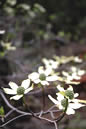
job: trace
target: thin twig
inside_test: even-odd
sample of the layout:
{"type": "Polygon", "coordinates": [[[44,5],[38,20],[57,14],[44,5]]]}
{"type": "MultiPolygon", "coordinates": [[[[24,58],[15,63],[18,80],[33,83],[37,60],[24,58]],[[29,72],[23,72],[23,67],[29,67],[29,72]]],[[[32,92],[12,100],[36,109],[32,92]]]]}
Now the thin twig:
{"type": "Polygon", "coordinates": [[[4,118],[7,118],[10,114],[14,112],[14,110],[12,109],[6,114],[5,114],[4,118]]]}
{"type": "Polygon", "coordinates": [[[57,124],[54,120],[55,129],[58,129],[57,124]]]}
{"type": "Polygon", "coordinates": [[[23,115],[18,115],[20,116],[15,117],[12,119],[1,125],[0,127],[3,127],[7,125],[15,120],[20,118],[24,116],[27,116],[29,114],[21,114],[23,115]]]}
{"type": "Polygon", "coordinates": [[[42,116],[42,115],[47,114],[52,112],[51,116],[52,118],[52,114],[55,112],[62,111],[60,110],[54,110],[52,109],[56,106],[53,106],[46,111],[45,112],[43,111],[36,113],[35,113],[31,111],[30,113],[22,111],[18,109],[11,105],[7,99],[6,98],[2,91],[3,90],[0,90],[0,94],[6,104],[6,105],[12,110],[8,112],[5,116],[5,118],[9,116],[13,111],[17,111],[15,112],[22,114],[20,115],[16,117],[15,117],[2,125],[0,127],[3,127],[15,120],[24,116],[32,116],[40,120],[44,120],[50,122],[50,123],[54,123],[56,129],[59,129],[57,128],[57,124],[65,115],[65,113],[63,113],[58,117],[55,119],[51,120],[47,118],[43,117],[42,116]]]}

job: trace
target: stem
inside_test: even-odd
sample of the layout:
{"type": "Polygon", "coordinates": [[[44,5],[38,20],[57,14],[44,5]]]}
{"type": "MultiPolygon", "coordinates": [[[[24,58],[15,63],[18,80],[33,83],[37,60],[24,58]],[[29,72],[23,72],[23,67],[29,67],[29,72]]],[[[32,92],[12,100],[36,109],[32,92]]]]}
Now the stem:
{"type": "Polygon", "coordinates": [[[23,106],[25,107],[26,106],[24,94],[22,98],[23,106]]]}
{"type": "Polygon", "coordinates": [[[68,99],[66,97],[66,106],[64,112],[65,113],[66,113],[68,106],[68,99]]]}
{"type": "Polygon", "coordinates": [[[45,91],[43,85],[41,85],[42,89],[43,101],[43,110],[45,107],[45,91]]]}

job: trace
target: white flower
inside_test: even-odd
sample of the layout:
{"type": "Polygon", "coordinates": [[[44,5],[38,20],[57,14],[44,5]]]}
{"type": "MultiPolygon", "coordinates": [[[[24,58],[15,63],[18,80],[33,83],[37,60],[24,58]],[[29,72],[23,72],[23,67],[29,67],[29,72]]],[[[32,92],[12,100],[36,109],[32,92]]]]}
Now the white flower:
{"type": "Polygon", "coordinates": [[[4,34],[5,32],[5,30],[0,30],[0,34],[4,34]]]}
{"type": "Polygon", "coordinates": [[[69,99],[71,99],[71,100],[79,96],[79,94],[78,93],[74,93],[73,88],[70,84],[69,86],[66,90],[62,87],[59,85],[58,84],[57,88],[59,91],[59,92],[55,94],[59,96],[59,94],[61,94],[69,99]]]}
{"type": "Polygon", "coordinates": [[[74,61],[76,63],[81,63],[82,62],[82,58],[81,60],[78,56],[74,57],[76,56],[72,56],[68,57],[64,56],[58,57],[60,56],[54,56],[55,59],[61,64],[65,64],[69,62],[74,61]]]}
{"type": "Polygon", "coordinates": [[[26,80],[22,81],[22,83],[21,86],[18,86],[16,83],[13,82],[9,82],[9,86],[10,86],[10,88],[3,88],[4,91],[6,94],[9,94],[9,95],[14,95],[13,97],[10,97],[10,99],[18,100],[25,95],[24,94],[26,94],[33,89],[33,87],[30,87],[30,80],[29,79],[26,79],[26,80]],[[10,89],[11,88],[11,89],[10,89]]]}
{"type": "Polygon", "coordinates": [[[71,85],[68,89],[67,87],[67,90],[64,90],[64,88],[60,86],[57,87],[60,92],[57,93],[57,100],[55,99],[50,95],[48,95],[49,99],[60,109],[64,111],[65,111],[66,105],[67,107],[66,113],[67,115],[74,114],[75,114],[75,110],[73,109],[79,109],[81,107],[86,106],[83,104],[80,103],[86,103],[86,102],[82,101],[78,100],[80,99],[75,99],[78,95],[78,93],[73,94],[75,93],[73,93],[73,89],[71,85]]]}
{"type": "Polygon", "coordinates": [[[85,71],[83,70],[81,70],[73,66],[70,68],[70,72],[68,72],[62,71],[63,79],[64,82],[65,80],[66,84],[79,84],[80,82],[79,81],[81,78],[81,76],[85,74],[85,71]],[[75,81],[73,80],[79,80],[77,81],[79,82],[75,81]]]}
{"type": "Polygon", "coordinates": [[[62,73],[67,79],[67,80],[71,81],[75,79],[75,80],[79,80],[81,77],[76,74],[76,72],[70,74],[70,73],[63,71],[62,73]]]}
{"type": "Polygon", "coordinates": [[[82,59],[80,59],[77,55],[75,58],[74,56],[74,62],[79,63],[83,62],[82,61],[82,59]]]}
{"type": "Polygon", "coordinates": [[[49,59],[49,60],[45,58],[42,60],[45,65],[46,68],[50,68],[49,67],[52,69],[57,69],[59,65],[59,62],[55,61],[51,59],[49,59]]]}
{"type": "Polygon", "coordinates": [[[71,68],[72,73],[76,73],[76,75],[80,77],[85,74],[85,70],[82,70],[73,66],[71,68]]]}
{"type": "MultiPolygon", "coordinates": [[[[60,109],[64,111],[66,107],[66,103],[67,99],[66,98],[65,99],[63,95],[59,94],[58,95],[57,100],[55,99],[50,95],[48,95],[49,99],[60,109]]],[[[80,104],[78,101],[72,102],[68,99],[68,103],[66,113],[68,115],[75,114],[75,109],[79,109],[81,107],[86,106],[84,104],[80,104]]]]}
{"type": "Polygon", "coordinates": [[[59,78],[55,75],[50,76],[51,72],[51,68],[46,68],[48,69],[44,70],[43,67],[39,67],[38,72],[33,72],[32,74],[28,75],[28,78],[32,80],[35,84],[39,84],[39,83],[43,85],[49,85],[48,81],[55,81],[59,78]]]}

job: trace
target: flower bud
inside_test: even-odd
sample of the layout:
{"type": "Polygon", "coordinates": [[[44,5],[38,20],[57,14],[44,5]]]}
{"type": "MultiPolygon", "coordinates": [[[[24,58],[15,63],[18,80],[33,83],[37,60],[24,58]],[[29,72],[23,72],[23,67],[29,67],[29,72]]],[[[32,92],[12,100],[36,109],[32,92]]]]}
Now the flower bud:
{"type": "Polygon", "coordinates": [[[67,99],[65,97],[62,101],[61,99],[61,105],[65,108],[66,107],[66,103],[67,99]]]}
{"type": "Polygon", "coordinates": [[[66,90],[65,93],[65,94],[69,99],[73,99],[74,97],[74,92],[70,90],[66,90]]]}

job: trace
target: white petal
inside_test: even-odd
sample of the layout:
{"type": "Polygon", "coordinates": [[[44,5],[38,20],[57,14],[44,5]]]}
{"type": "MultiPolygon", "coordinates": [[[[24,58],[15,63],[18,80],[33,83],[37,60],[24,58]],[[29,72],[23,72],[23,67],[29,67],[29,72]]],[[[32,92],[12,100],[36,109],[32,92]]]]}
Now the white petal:
{"type": "Polygon", "coordinates": [[[40,83],[40,79],[36,79],[38,80],[34,80],[35,85],[36,84],[40,83]]]}
{"type": "Polygon", "coordinates": [[[45,71],[45,75],[47,76],[51,74],[52,70],[51,66],[50,68],[49,66],[45,71]]]}
{"type": "Polygon", "coordinates": [[[46,81],[41,81],[40,83],[43,85],[48,85],[50,84],[46,81]]]}
{"type": "Polygon", "coordinates": [[[54,81],[58,80],[58,77],[55,75],[51,76],[46,77],[46,80],[49,81],[54,81]]]}
{"type": "Polygon", "coordinates": [[[78,109],[84,106],[85,106],[85,105],[78,103],[70,103],[69,106],[70,107],[74,109],[78,109]]]}
{"type": "Polygon", "coordinates": [[[9,86],[14,90],[16,91],[18,87],[18,85],[17,84],[13,82],[9,82],[9,86]]]}
{"type": "Polygon", "coordinates": [[[55,104],[58,105],[60,103],[50,95],[48,95],[49,99],[55,104]]]}
{"type": "Polygon", "coordinates": [[[60,91],[65,91],[64,88],[59,85],[58,84],[57,89],[60,91]]]}
{"type": "Polygon", "coordinates": [[[83,60],[78,57],[75,57],[74,60],[76,62],[81,63],[82,61],[83,60]]]}
{"type": "Polygon", "coordinates": [[[5,30],[0,30],[0,34],[4,34],[5,32],[5,30]]]}
{"type": "Polygon", "coordinates": [[[76,93],[74,94],[74,98],[78,97],[79,95],[80,94],[76,93]]]}
{"type": "Polygon", "coordinates": [[[14,99],[12,100],[18,100],[22,97],[24,96],[22,95],[16,95],[10,98],[10,100],[14,99]]]}
{"type": "Polygon", "coordinates": [[[75,72],[76,74],[77,68],[73,66],[71,68],[72,72],[75,72]]]}
{"type": "Polygon", "coordinates": [[[67,87],[67,90],[69,90],[73,91],[73,88],[70,84],[68,89],[67,87]]]}
{"type": "Polygon", "coordinates": [[[70,76],[67,76],[67,80],[69,80],[69,81],[74,79],[74,76],[70,75],[72,76],[68,75],[70,76]]]}
{"type": "Polygon", "coordinates": [[[42,66],[40,67],[39,67],[38,71],[41,75],[42,73],[45,74],[47,76],[51,74],[52,70],[51,66],[50,68],[49,66],[48,68],[44,70],[42,66]]]}
{"type": "Polygon", "coordinates": [[[75,99],[71,100],[72,102],[77,103],[79,102],[78,99],[75,99]]]}
{"type": "Polygon", "coordinates": [[[78,79],[82,78],[75,73],[72,74],[73,79],[80,80],[78,79]]]}
{"type": "Polygon", "coordinates": [[[26,89],[29,87],[30,83],[30,79],[27,79],[23,81],[21,85],[23,87],[26,89]]]}
{"type": "Polygon", "coordinates": [[[60,102],[57,106],[60,108],[58,109],[63,109],[63,107],[60,102]]]}
{"type": "Polygon", "coordinates": [[[67,77],[69,76],[67,72],[63,71],[62,70],[62,74],[67,77]]]}
{"type": "Polygon", "coordinates": [[[49,60],[48,60],[45,58],[42,59],[42,60],[45,65],[49,65],[49,60]]]}
{"type": "Polygon", "coordinates": [[[64,81],[67,83],[65,84],[73,84],[77,85],[81,83],[80,82],[76,82],[68,80],[64,81]]]}
{"type": "Polygon", "coordinates": [[[40,66],[38,69],[39,74],[41,74],[45,72],[45,69],[44,71],[43,66],[40,66]]]}
{"type": "Polygon", "coordinates": [[[52,68],[56,69],[58,64],[59,63],[53,60],[49,60],[49,61],[51,64],[52,68]]]}
{"type": "Polygon", "coordinates": [[[26,94],[32,90],[33,90],[33,87],[29,87],[31,88],[26,89],[24,93],[25,94],[26,94]]]}
{"type": "Polygon", "coordinates": [[[32,80],[33,81],[39,78],[39,74],[36,72],[31,73],[33,74],[28,75],[28,78],[32,80]]]}
{"type": "Polygon", "coordinates": [[[67,115],[74,114],[75,114],[75,112],[72,108],[68,107],[66,113],[67,115]]]}
{"type": "Polygon", "coordinates": [[[58,101],[60,101],[64,99],[64,96],[62,94],[58,93],[55,95],[59,95],[57,97],[58,101]]]}
{"type": "Polygon", "coordinates": [[[13,95],[17,94],[18,93],[14,90],[7,88],[3,88],[3,89],[6,94],[13,95]]]}
{"type": "Polygon", "coordinates": [[[78,73],[79,76],[81,76],[85,74],[85,71],[83,70],[79,70],[78,73]]]}

